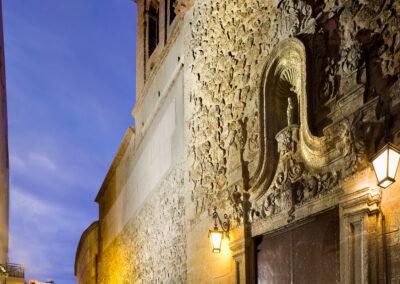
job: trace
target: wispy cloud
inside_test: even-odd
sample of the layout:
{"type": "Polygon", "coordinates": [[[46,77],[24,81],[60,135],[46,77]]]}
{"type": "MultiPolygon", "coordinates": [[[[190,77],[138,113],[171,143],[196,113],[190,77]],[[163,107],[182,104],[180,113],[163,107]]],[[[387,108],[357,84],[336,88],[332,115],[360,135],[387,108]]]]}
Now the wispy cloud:
{"type": "Polygon", "coordinates": [[[77,227],[81,228],[85,226],[82,213],[69,210],[68,207],[63,207],[56,203],[35,196],[25,190],[13,185],[11,209],[13,216],[19,220],[19,224],[14,224],[11,228],[11,253],[16,260],[25,265],[31,275],[40,275],[55,276],[59,275],[60,270],[65,270],[65,265],[53,266],[61,259],[65,257],[65,253],[71,254],[67,249],[73,251],[73,245],[65,243],[65,235],[71,234],[71,229],[77,227]],[[47,242],[51,239],[51,243],[47,242]]]}
{"type": "Polygon", "coordinates": [[[45,153],[40,153],[32,152],[28,154],[29,161],[33,167],[37,167],[46,170],[44,171],[52,172],[56,171],[57,168],[55,162],[45,153]]]}

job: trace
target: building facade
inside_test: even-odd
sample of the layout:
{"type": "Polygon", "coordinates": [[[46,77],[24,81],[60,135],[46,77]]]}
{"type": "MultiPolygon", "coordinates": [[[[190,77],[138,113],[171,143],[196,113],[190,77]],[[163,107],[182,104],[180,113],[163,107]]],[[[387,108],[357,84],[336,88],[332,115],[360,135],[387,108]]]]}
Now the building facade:
{"type": "MultiPolygon", "coordinates": [[[[77,283],[96,284],[97,282],[97,266],[98,244],[98,222],[93,222],[82,235],[81,239],[79,243],[76,255],[75,266],[74,270],[77,277],[77,283]]],[[[43,282],[39,282],[31,283],[28,284],[39,284],[43,282]]]]}
{"type": "MultiPolygon", "coordinates": [[[[395,0],[371,1],[243,0],[137,0],[138,12],[136,102],[133,112],[136,127],[128,129],[96,199],[99,205],[98,238],[82,236],[79,247],[96,245],[98,249],[90,269],[76,270],[78,284],[88,271],[96,271],[97,283],[398,283],[400,279],[400,181],[384,189],[379,187],[371,163],[372,156],[388,141],[400,146],[400,40],[400,3],[395,0]],[[208,234],[214,226],[213,215],[214,207],[223,221],[225,213],[230,220],[229,233],[223,240],[220,253],[212,253],[208,234]]],[[[76,267],[83,266],[81,258],[77,257],[76,267]]]]}
{"type": "Polygon", "coordinates": [[[5,82],[5,71],[4,48],[2,17],[2,3],[0,0],[0,264],[5,264],[8,260],[8,241],[9,235],[8,231],[9,225],[9,161],[8,154],[7,109],[6,87],[5,82]]]}

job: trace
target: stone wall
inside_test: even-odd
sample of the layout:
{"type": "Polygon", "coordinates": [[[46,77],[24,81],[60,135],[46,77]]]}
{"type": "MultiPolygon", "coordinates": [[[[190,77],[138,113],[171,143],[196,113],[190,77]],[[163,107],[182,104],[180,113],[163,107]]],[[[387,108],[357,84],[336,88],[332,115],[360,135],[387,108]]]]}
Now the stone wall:
{"type": "Polygon", "coordinates": [[[97,261],[99,245],[98,242],[98,222],[96,221],[89,226],[82,235],[78,247],[76,255],[75,264],[75,275],[77,279],[77,283],[97,284],[97,261]]]}
{"type": "Polygon", "coordinates": [[[153,191],[137,214],[129,222],[111,244],[102,252],[99,265],[99,283],[186,283],[186,240],[184,232],[185,214],[183,188],[183,172],[179,169],[170,170],[164,179],[153,191]]]}
{"type": "Polygon", "coordinates": [[[278,42],[291,37],[297,37],[304,43],[307,53],[307,87],[309,102],[309,120],[312,131],[321,136],[328,123],[332,123],[351,115],[358,107],[378,96],[385,102],[397,94],[396,82],[400,69],[399,59],[400,48],[397,36],[399,27],[398,22],[399,6],[396,1],[324,1],[294,1],[290,0],[274,1],[223,1],[197,1],[192,12],[187,68],[191,79],[186,81],[189,88],[189,102],[188,157],[191,161],[190,180],[197,214],[213,206],[213,199],[242,177],[245,186],[254,169],[252,163],[258,153],[258,120],[259,110],[258,99],[263,68],[270,52],[278,42]],[[358,105],[346,106],[346,97],[356,96],[358,105]],[[236,170],[240,167],[240,175],[236,170]]]}
{"type": "MultiPolygon", "coordinates": [[[[100,192],[96,200],[100,207],[100,238],[99,245],[100,249],[98,269],[99,283],[185,283],[187,278],[184,182],[183,158],[184,154],[183,84],[184,80],[182,69],[184,60],[182,53],[182,37],[175,37],[170,53],[159,49],[163,66],[155,66],[144,85],[138,87],[146,89],[146,94],[138,98],[133,113],[136,124],[132,136],[126,135],[123,141],[100,192]]],[[[138,5],[144,5],[143,1],[138,5]]]]}
{"type": "MultiPolygon", "coordinates": [[[[377,188],[369,160],[382,143],[386,125],[395,143],[400,145],[400,81],[399,1],[393,0],[358,0],[354,1],[270,0],[179,0],[177,4],[176,32],[158,52],[159,56],[151,70],[141,61],[138,89],[140,96],[133,113],[136,120],[135,140],[124,155],[112,186],[119,193],[100,202],[110,202],[108,214],[100,214],[101,229],[99,275],[99,283],[230,283],[243,281],[249,266],[243,267],[243,258],[238,262],[238,255],[253,250],[246,240],[263,233],[273,231],[333,207],[339,207],[341,230],[341,275],[343,284],[353,277],[348,267],[370,263],[361,276],[367,283],[388,278],[395,283],[400,277],[400,231],[399,182],[381,192],[377,188]],[[207,234],[212,225],[212,210],[215,205],[221,214],[231,214],[234,226],[230,239],[224,239],[222,254],[212,254],[207,234]],[[369,253],[358,263],[350,263],[348,257],[353,237],[369,253]],[[366,225],[360,235],[349,236],[349,228],[357,223],[366,225]],[[387,255],[387,271],[385,275],[385,251],[387,255]]],[[[143,32],[143,14],[139,18],[139,32],[143,32]]],[[[139,13],[144,11],[144,1],[139,1],[139,13]]],[[[143,49],[137,53],[143,57],[143,49]]]]}
{"type": "MultiPolygon", "coordinates": [[[[322,184],[332,180],[326,170],[332,169],[333,176],[340,177],[337,193],[332,193],[331,205],[338,204],[337,194],[343,193],[343,179],[350,183],[358,181],[360,186],[365,178],[363,169],[370,166],[368,160],[383,142],[384,122],[391,115],[392,134],[395,138],[400,128],[400,120],[398,116],[399,90],[398,85],[400,46],[398,37],[400,8],[398,1],[295,1],[291,0],[271,1],[250,0],[246,1],[205,0],[195,2],[186,9],[185,19],[191,25],[187,40],[185,77],[187,157],[188,181],[186,185],[188,196],[187,212],[189,221],[188,234],[192,236],[206,236],[207,223],[211,226],[211,211],[215,205],[223,212],[230,212],[235,220],[242,221],[241,195],[252,190],[253,175],[257,172],[258,153],[267,145],[260,145],[260,136],[265,130],[259,124],[271,106],[260,105],[260,98],[265,65],[276,45],[289,38],[297,38],[305,46],[306,78],[306,113],[296,114],[306,118],[311,136],[315,136],[315,140],[325,140],[323,149],[319,149],[325,168],[322,172],[316,168],[310,172],[319,174],[310,179],[326,179],[322,184]]],[[[190,265],[188,277],[192,280],[209,282],[213,279],[228,279],[226,271],[212,275],[205,273],[209,263],[217,263],[215,256],[205,256],[203,251],[210,246],[203,237],[189,238],[188,251],[190,265]]],[[[386,231],[390,240],[389,253],[392,279],[397,279],[397,270],[393,264],[398,263],[398,232],[399,220],[392,217],[386,223],[386,231]]],[[[384,204],[392,204],[398,197],[395,184],[389,193],[383,192],[392,198],[390,202],[384,197],[382,203],[383,213],[391,216],[397,209],[384,204]]],[[[284,105],[285,114],[263,121],[265,128],[286,127],[286,105],[284,105]]],[[[299,74],[288,72],[283,75],[287,86],[283,84],[277,86],[277,93],[281,92],[280,88],[290,89],[299,74]]],[[[225,262],[226,270],[233,267],[232,262],[225,262]]],[[[301,102],[295,101],[295,109],[299,109],[301,102]]],[[[369,183],[371,189],[376,187],[376,183],[369,183]]]]}

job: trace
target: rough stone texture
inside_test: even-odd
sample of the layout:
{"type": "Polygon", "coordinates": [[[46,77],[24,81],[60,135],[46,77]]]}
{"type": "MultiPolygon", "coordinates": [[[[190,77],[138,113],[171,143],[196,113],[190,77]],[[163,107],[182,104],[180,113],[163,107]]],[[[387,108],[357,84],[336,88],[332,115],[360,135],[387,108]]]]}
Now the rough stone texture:
{"type": "MultiPolygon", "coordinates": [[[[392,113],[393,134],[398,133],[398,83],[400,47],[397,34],[400,27],[399,22],[399,1],[295,1],[291,0],[271,1],[223,1],[195,1],[190,13],[190,30],[187,53],[187,74],[185,83],[188,87],[188,112],[187,147],[189,166],[188,189],[191,193],[190,227],[187,229],[202,235],[200,221],[209,218],[212,209],[215,205],[238,216],[240,210],[241,194],[253,187],[252,179],[257,170],[258,153],[276,138],[267,136],[267,145],[259,144],[268,128],[283,129],[287,124],[284,102],[278,115],[268,120],[262,112],[272,112],[271,105],[260,105],[260,98],[267,95],[261,85],[265,64],[280,43],[289,38],[298,38],[305,47],[306,91],[301,94],[294,90],[296,100],[293,104],[303,128],[307,124],[300,137],[306,134],[314,141],[302,147],[303,157],[313,156],[314,161],[308,164],[311,168],[307,178],[294,177],[288,183],[295,186],[302,184],[297,203],[309,203],[311,199],[303,200],[305,193],[321,201],[313,206],[324,210],[321,194],[329,189],[332,205],[339,204],[338,194],[351,194],[340,189],[345,185],[336,186],[336,180],[362,184],[362,172],[368,165],[368,159],[382,142],[384,121],[389,119],[388,112],[392,113]],[[299,100],[305,98],[306,105],[299,100]]],[[[290,94],[300,74],[288,69],[276,83],[270,81],[266,89],[274,87],[277,93],[267,94],[277,96],[283,91],[290,94]]],[[[268,209],[273,202],[270,197],[265,203],[268,209]]],[[[291,215],[294,208],[291,204],[286,211],[291,215]]],[[[270,186],[268,182],[263,184],[262,192],[270,186]]],[[[268,160],[261,160],[264,165],[272,162],[268,160]]],[[[272,156],[278,156],[276,147],[272,156]]],[[[309,210],[309,214],[315,214],[316,210],[309,210]]],[[[387,232],[392,233],[394,228],[388,228],[387,232]]],[[[201,254],[200,245],[196,253],[201,254]]],[[[275,167],[270,174],[275,175],[275,167]]],[[[368,187],[376,187],[371,182],[368,187]]],[[[295,170],[292,165],[287,169],[295,170]]],[[[294,198],[289,195],[286,200],[294,198]]],[[[299,208],[308,205],[300,204],[299,208]]],[[[278,193],[272,188],[273,194],[278,193]]]]}
{"type": "MultiPolygon", "coordinates": [[[[351,0],[347,1],[293,0],[268,1],[260,0],[182,0],[177,2],[177,8],[182,18],[177,29],[179,45],[157,49],[160,55],[151,67],[147,67],[143,49],[138,51],[140,68],[138,91],[141,97],[134,113],[140,127],[151,133],[152,123],[145,120],[145,113],[156,113],[159,106],[154,96],[170,97],[169,89],[162,93],[171,73],[180,72],[182,64],[184,74],[171,92],[185,92],[184,104],[176,107],[184,112],[185,120],[178,130],[184,129],[185,164],[174,169],[148,197],[145,203],[100,257],[99,274],[101,283],[182,283],[232,283],[244,275],[243,260],[239,256],[252,248],[245,241],[247,224],[253,236],[271,232],[333,207],[339,207],[341,242],[341,282],[348,283],[355,279],[363,279],[365,284],[383,280],[385,236],[388,268],[387,278],[396,283],[400,277],[400,240],[399,182],[376,195],[376,181],[368,160],[382,143],[386,122],[396,144],[400,145],[400,40],[400,5],[398,0],[351,0]],[[228,240],[224,240],[223,254],[211,254],[207,234],[212,225],[211,212],[215,205],[220,213],[231,213],[237,232],[230,240],[232,251],[228,250],[228,240]],[[355,253],[351,247],[354,242],[360,247],[355,253]],[[248,221],[246,208],[251,208],[251,217],[248,221]],[[357,275],[349,267],[357,267],[357,275]],[[383,214],[386,218],[382,228],[383,214]]],[[[144,15],[139,15],[139,39],[146,40],[143,29],[144,15]]],[[[144,13],[145,1],[138,1],[140,13],[144,13]]],[[[134,160],[138,153],[134,153],[127,160],[134,160]]]]}
{"type": "Polygon", "coordinates": [[[221,193],[241,178],[248,176],[248,164],[258,152],[258,111],[257,96],[263,67],[269,46],[268,41],[268,30],[270,23],[266,22],[269,4],[256,1],[199,1],[195,4],[191,26],[191,33],[189,61],[188,67],[193,74],[194,80],[190,84],[190,101],[192,113],[189,122],[188,158],[191,162],[189,176],[192,187],[192,198],[196,207],[194,219],[202,213],[213,207],[213,203],[222,197],[226,198],[226,193],[221,193]],[[234,171],[240,169],[239,175],[234,171]]]}
{"type": "Polygon", "coordinates": [[[258,151],[258,96],[263,67],[273,47],[282,40],[291,37],[297,37],[304,43],[307,53],[307,88],[309,100],[309,118],[311,131],[317,135],[322,135],[324,128],[330,123],[346,118],[341,127],[354,121],[352,114],[362,103],[395,91],[391,88],[399,71],[400,46],[397,34],[400,26],[398,23],[399,5],[398,1],[295,1],[291,0],[273,1],[196,1],[191,22],[191,37],[189,51],[189,67],[195,78],[190,84],[190,101],[192,113],[189,123],[189,158],[193,163],[189,174],[193,189],[193,201],[196,205],[196,212],[200,213],[211,208],[216,197],[226,196],[222,192],[235,183],[238,176],[228,177],[239,166],[245,187],[252,172],[251,164],[258,151]],[[343,106],[344,98],[361,96],[361,104],[352,106],[348,111],[343,106]]]}
{"type": "Polygon", "coordinates": [[[184,213],[183,178],[181,170],[175,169],[170,171],[136,215],[126,226],[114,241],[100,254],[99,273],[99,283],[184,283],[186,279],[186,240],[184,226],[184,213]]]}

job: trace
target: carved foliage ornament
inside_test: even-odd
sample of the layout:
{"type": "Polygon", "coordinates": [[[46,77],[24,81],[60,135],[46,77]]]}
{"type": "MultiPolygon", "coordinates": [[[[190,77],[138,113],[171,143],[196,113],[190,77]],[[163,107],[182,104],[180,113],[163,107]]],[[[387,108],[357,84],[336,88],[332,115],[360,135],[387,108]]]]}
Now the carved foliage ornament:
{"type": "Polygon", "coordinates": [[[366,109],[357,111],[349,117],[343,119],[335,126],[337,130],[325,131],[329,135],[318,137],[312,135],[308,125],[306,85],[305,76],[305,52],[303,44],[298,39],[287,39],[278,44],[268,60],[264,73],[262,88],[260,95],[260,157],[256,173],[251,180],[251,205],[250,216],[251,220],[269,217],[275,214],[286,214],[288,222],[294,219],[295,207],[341,187],[342,180],[356,171],[365,166],[365,145],[358,133],[371,112],[366,109]]]}

